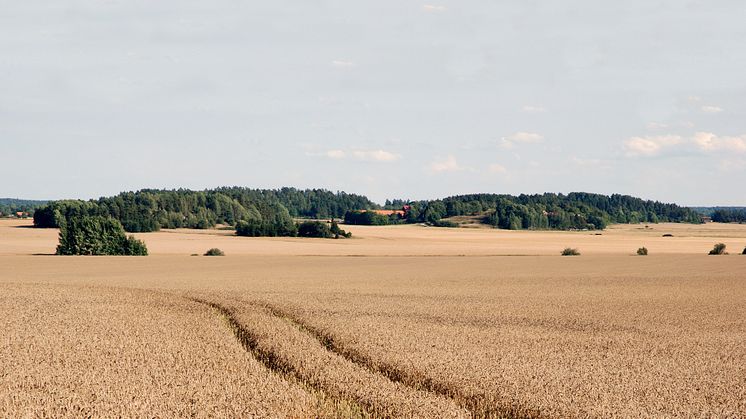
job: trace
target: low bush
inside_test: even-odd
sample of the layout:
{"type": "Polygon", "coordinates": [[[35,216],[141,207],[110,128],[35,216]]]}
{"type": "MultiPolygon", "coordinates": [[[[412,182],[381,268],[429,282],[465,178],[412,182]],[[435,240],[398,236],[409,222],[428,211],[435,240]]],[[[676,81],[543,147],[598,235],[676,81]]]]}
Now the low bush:
{"type": "Polygon", "coordinates": [[[225,256],[225,254],[221,249],[217,248],[211,248],[203,255],[206,256],[225,256]]]}
{"type": "Polygon", "coordinates": [[[728,254],[725,252],[726,246],[726,245],[722,243],[717,243],[709,253],[709,255],[721,255],[728,254]]]}
{"type": "Polygon", "coordinates": [[[578,249],[568,247],[563,250],[561,254],[563,256],[576,256],[580,255],[580,252],[578,250],[578,249]]]}
{"type": "Polygon", "coordinates": [[[443,219],[435,221],[430,224],[435,227],[454,228],[458,228],[460,224],[451,221],[443,220],[441,220],[443,219]]]}
{"type": "Polygon", "coordinates": [[[307,221],[300,224],[297,229],[299,237],[320,238],[329,238],[333,237],[330,227],[324,222],[314,221],[307,221]]]}
{"type": "Polygon", "coordinates": [[[339,227],[339,226],[336,221],[332,220],[330,230],[332,234],[333,234],[335,239],[342,238],[349,238],[353,235],[352,234],[351,232],[347,232],[339,227]]]}
{"type": "Polygon", "coordinates": [[[637,255],[646,256],[648,255],[648,250],[646,247],[642,247],[637,249],[637,255]]]}
{"type": "Polygon", "coordinates": [[[318,238],[347,238],[351,237],[351,233],[346,232],[340,228],[338,224],[333,220],[330,227],[326,222],[314,221],[307,221],[298,225],[297,233],[299,237],[318,238]]]}
{"type": "Polygon", "coordinates": [[[673,237],[673,234],[667,233],[665,234],[663,234],[662,237],[673,237]]]}

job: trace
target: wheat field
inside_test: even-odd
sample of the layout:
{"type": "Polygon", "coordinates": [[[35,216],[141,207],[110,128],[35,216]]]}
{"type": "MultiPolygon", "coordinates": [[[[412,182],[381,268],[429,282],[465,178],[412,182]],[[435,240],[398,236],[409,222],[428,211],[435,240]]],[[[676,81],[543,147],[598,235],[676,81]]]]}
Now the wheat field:
{"type": "Polygon", "coordinates": [[[746,256],[737,255],[746,243],[746,227],[735,225],[688,225],[613,226],[600,236],[587,232],[519,232],[398,227],[352,228],[354,240],[254,239],[231,237],[225,231],[181,231],[141,234],[151,251],[151,257],[52,257],[57,232],[25,228],[24,221],[0,221],[0,413],[2,417],[158,416],[262,417],[746,417],[746,256]],[[226,250],[226,258],[191,257],[213,246],[226,250]],[[715,242],[725,242],[733,255],[705,255],[715,242]],[[581,249],[580,257],[558,256],[567,245],[581,249]],[[650,257],[632,256],[640,245],[650,249],[650,257]]]}

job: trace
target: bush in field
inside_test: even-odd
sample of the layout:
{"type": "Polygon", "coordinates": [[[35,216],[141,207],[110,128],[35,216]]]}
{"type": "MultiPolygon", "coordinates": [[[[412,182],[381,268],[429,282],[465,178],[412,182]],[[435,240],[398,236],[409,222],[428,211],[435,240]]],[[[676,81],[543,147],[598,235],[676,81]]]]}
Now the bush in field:
{"type": "Polygon", "coordinates": [[[308,221],[301,223],[298,227],[298,237],[323,238],[330,238],[334,236],[330,228],[325,222],[313,221],[308,221]]]}
{"type": "Polygon", "coordinates": [[[330,230],[332,234],[333,234],[335,239],[337,239],[341,237],[346,238],[350,238],[352,235],[352,233],[346,231],[340,228],[336,221],[332,220],[330,230]]]}
{"type": "Polygon", "coordinates": [[[580,252],[578,250],[578,249],[568,247],[563,250],[561,254],[563,256],[576,256],[580,255],[580,252]]]}
{"type": "Polygon", "coordinates": [[[263,236],[275,237],[280,236],[288,236],[292,237],[297,235],[297,227],[287,209],[279,203],[270,203],[266,204],[258,204],[256,213],[247,219],[237,222],[236,227],[236,234],[240,236],[258,237],[263,236]]]}
{"type": "Polygon", "coordinates": [[[321,238],[341,238],[339,237],[347,238],[351,237],[351,233],[346,232],[340,228],[336,222],[332,220],[331,227],[324,222],[314,221],[307,221],[298,225],[298,237],[321,238]]]}
{"type": "Polygon", "coordinates": [[[221,249],[217,248],[211,248],[203,255],[206,256],[225,256],[225,254],[221,249]]]}
{"type": "Polygon", "coordinates": [[[642,247],[637,250],[637,255],[646,256],[648,255],[648,250],[646,247],[642,247]]]}
{"type": "Polygon", "coordinates": [[[57,248],[57,254],[62,255],[134,255],[143,256],[148,254],[145,244],[131,236],[126,236],[123,226],[118,220],[109,217],[99,216],[83,216],[60,220],[59,244],[57,248]]]}
{"type": "Polygon", "coordinates": [[[709,255],[721,255],[728,254],[725,252],[726,246],[726,245],[722,243],[717,243],[709,253],[709,255]]]}
{"type": "Polygon", "coordinates": [[[433,222],[430,224],[435,227],[454,228],[458,228],[460,224],[450,221],[441,219],[433,222]]]}

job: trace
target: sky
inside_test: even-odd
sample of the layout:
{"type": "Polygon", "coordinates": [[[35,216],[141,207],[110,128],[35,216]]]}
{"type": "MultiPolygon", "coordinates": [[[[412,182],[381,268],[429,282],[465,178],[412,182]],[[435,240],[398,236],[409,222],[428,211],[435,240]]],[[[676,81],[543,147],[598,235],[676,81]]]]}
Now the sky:
{"type": "Polygon", "coordinates": [[[302,1],[192,0],[0,0],[0,196],[34,199],[93,198],[144,188],[208,188],[222,186],[325,188],[363,194],[380,203],[388,198],[427,199],[479,192],[508,194],[579,191],[626,194],[685,205],[746,205],[746,3],[742,1],[630,0],[622,2],[517,0],[513,1],[306,0],[302,1]]]}

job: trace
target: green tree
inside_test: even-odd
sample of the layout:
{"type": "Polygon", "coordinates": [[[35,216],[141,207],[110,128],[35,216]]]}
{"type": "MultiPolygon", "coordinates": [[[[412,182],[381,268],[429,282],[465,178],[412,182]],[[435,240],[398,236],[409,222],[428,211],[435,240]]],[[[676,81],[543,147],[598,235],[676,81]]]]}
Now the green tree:
{"type": "Polygon", "coordinates": [[[321,238],[330,238],[334,236],[330,228],[326,223],[317,221],[308,221],[301,223],[298,227],[298,237],[321,238]]]}
{"type": "Polygon", "coordinates": [[[101,216],[83,216],[66,219],[60,223],[59,243],[56,254],[65,255],[147,255],[147,249],[144,243],[131,236],[127,237],[121,223],[113,218],[101,216]]]}

